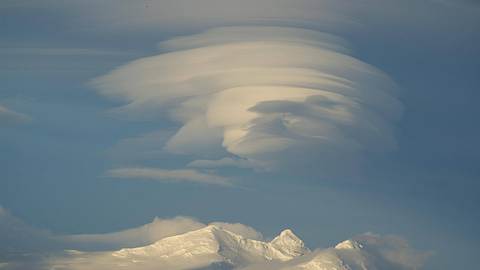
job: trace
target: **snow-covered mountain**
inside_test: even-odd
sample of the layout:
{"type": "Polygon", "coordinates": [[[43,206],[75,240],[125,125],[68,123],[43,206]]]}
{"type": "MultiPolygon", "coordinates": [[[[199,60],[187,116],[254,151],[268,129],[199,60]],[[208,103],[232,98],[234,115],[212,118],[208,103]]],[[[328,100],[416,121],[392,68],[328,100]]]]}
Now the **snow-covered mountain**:
{"type": "Polygon", "coordinates": [[[415,266],[405,264],[402,260],[410,254],[395,254],[398,258],[390,254],[383,254],[374,247],[382,243],[373,235],[365,235],[355,240],[349,240],[339,243],[336,247],[311,252],[298,237],[289,229],[283,231],[270,242],[250,239],[215,225],[210,225],[200,229],[162,239],[150,245],[134,248],[127,248],[111,252],[89,252],[69,251],[65,257],[49,261],[50,269],[94,270],[107,269],[148,270],[185,270],[189,269],[202,270],[227,270],[231,269],[260,270],[276,269],[293,270],[354,270],[415,269],[415,266]]]}

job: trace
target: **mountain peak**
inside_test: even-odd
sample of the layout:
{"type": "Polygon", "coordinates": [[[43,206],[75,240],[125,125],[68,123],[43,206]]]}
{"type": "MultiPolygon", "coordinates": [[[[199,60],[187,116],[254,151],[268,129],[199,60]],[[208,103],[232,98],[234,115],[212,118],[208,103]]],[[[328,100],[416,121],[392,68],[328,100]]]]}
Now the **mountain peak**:
{"type": "Polygon", "coordinates": [[[335,246],[335,249],[356,249],[354,250],[362,249],[363,247],[363,245],[356,241],[352,240],[346,240],[340,243],[335,246]]]}
{"type": "Polygon", "coordinates": [[[284,229],[278,236],[273,239],[270,243],[284,254],[294,257],[302,255],[308,252],[308,250],[305,246],[303,241],[299,237],[295,235],[291,229],[284,229]]]}
{"type": "Polygon", "coordinates": [[[293,233],[294,232],[290,229],[286,229],[282,231],[281,232],[279,235],[281,237],[287,237],[300,239],[293,233]]]}
{"type": "Polygon", "coordinates": [[[291,229],[286,229],[282,231],[281,232],[281,233],[270,242],[273,243],[279,243],[283,242],[284,243],[299,243],[299,242],[303,243],[303,242],[299,237],[295,235],[291,229]]]}
{"type": "Polygon", "coordinates": [[[215,231],[222,230],[219,226],[212,224],[211,224],[199,230],[202,231],[215,231]]]}

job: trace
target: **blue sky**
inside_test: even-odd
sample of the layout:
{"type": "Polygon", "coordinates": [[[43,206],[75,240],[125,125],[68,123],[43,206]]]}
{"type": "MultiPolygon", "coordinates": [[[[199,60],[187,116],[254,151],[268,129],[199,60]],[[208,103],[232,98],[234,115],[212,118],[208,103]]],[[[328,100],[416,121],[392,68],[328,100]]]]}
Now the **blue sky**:
{"type": "Polygon", "coordinates": [[[2,1],[0,12],[0,205],[27,224],[59,234],[104,233],[138,226],[149,222],[155,217],[192,216],[204,222],[220,221],[246,223],[270,236],[286,227],[292,227],[312,246],[326,246],[363,232],[402,235],[418,248],[434,252],[425,269],[473,268],[477,263],[478,245],[480,154],[478,115],[480,55],[479,44],[480,7],[474,1],[367,1],[363,3],[300,1],[295,4],[284,1],[230,1],[220,4],[210,1],[139,1],[69,2],[47,1],[2,1]],[[327,100],[297,101],[312,94],[306,93],[279,96],[264,88],[265,100],[249,85],[314,85],[338,93],[332,82],[293,78],[293,70],[273,72],[276,64],[309,67],[319,74],[323,72],[348,80],[361,102],[358,108],[348,103],[354,99],[335,99],[337,95],[329,95],[327,100]],[[215,73],[218,66],[233,70],[239,67],[259,68],[258,77],[215,73]],[[326,109],[333,100],[354,113],[347,124],[326,109]],[[247,88],[211,97],[208,91],[220,85],[230,89],[245,82],[247,88]],[[195,108],[205,100],[211,104],[205,116],[211,125],[206,129],[195,108]],[[218,160],[224,158],[236,165],[191,166],[195,160],[218,160]],[[183,85],[170,78],[202,75],[205,71],[215,75],[183,85]],[[238,117],[230,110],[251,92],[247,112],[239,110],[238,117]],[[191,100],[192,106],[178,103],[182,90],[200,98],[191,100]],[[222,55],[222,60],[196,64],[195,58],[222,55]],[[272,117],[280,112],[291,116],[279,127],[272,117]],[[261,39],[279,41],[269,48],[254,45],[261,39]],[[378,133],[365,128],[362,121],[374,121],[378,133]],[[234,42],[251,42],[254,46],[245,50],[234,42]],[[262,116],[255,120],[245,120],[245,115],[252,112],[262,116]],[[239,136],[245,124],[252,125],[247,134],[239,136]],[[320,51],[303,45],[308,42],[318,44],[320,51]],[[281,41],[303,44],[292,48],[281,41]],[[279,57],[273,49],[290,52],[279,57]],[[319,37],[303,30],[322,32],[319,37]],[[173,39],[184,35],[197,35],[184,39],[173,39]],[[319,114],[308,113],[322,106],[319,114]],[[327,142],[317,140],[317,136],[325,137],[327,142]]]}

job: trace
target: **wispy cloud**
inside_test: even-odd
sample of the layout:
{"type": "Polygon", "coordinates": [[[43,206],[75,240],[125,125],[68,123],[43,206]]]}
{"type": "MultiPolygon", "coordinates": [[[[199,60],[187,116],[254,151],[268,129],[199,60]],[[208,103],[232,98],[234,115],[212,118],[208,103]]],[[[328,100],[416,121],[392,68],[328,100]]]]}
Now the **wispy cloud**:
{"type": "Polygon", "coordinates": [[[129,55],[131,56],[139,54],[132,52],[103,49],[89,48],[66,48],[44,47],[0,47],[0,54],[9,55],[25,55],[48,56],[122,56],[129,55]]]}
{"type": "Polygon", "coordinates": [[[147,245],[164,238],[175,235],[198,229],[206,226],[206,225],[195,219],[187,217],[177,217],[169,219],[163,219],[156,217],[152,222],[138,227],[116,232],[100,234],[80,234],[60,236],[64,242],[72,248],[83,250],[101,250],[116,249],[128,247],[133,247],[147,245]]]}
{"type": "Polygon", "coordinates": [[[231,182],[228,178],[217,175],[212,173],[204,172],[192,169],[188,169],[170,170],[154,168],[116,168],[108,171],[106,175],[117,178],[138,179],[153,180],[167,182],[190,182],[204,184],[208,184],[226,186],[232,186],[231,182]]]}
{"type": "Polygon", "coordinates": [[[27,115],[22,113],[16,112],[4,106],[0,105],[0,125],[24,123],[29,121],[32,119],[27,115]]]}
{"type": "Polygon", "coordinates": [[[262,169],[266,167],[266,165],[262,165],[255,161],[250,160],[246,159],[234,158],[226,157],[221,159],[215,160],[195,160],[191,162],[187,165],[188,167],[203,168],[211,168],[231,167],[255,169],[262,169]]]}
{"type": "MultiPolygon", "coordinates": [[[[132,247],[148,245],[164,238],[184,233],[202,228],[209,225],[191,217],[160,218],[156,217],[149,223],[140,226],[119,231],[97,234],[57,234],[31,226],[13,215],[6,209],[0,205],[0,261],[2,256],[10,253],[35,252],[55,251],[66,249],[74,249],[86,251],[111,250],[132,247]]],[[[211,225],[215,225],[251,239],[263,239],[262,234],[251,227],[240,223],[212,222],[211,225]]]]}

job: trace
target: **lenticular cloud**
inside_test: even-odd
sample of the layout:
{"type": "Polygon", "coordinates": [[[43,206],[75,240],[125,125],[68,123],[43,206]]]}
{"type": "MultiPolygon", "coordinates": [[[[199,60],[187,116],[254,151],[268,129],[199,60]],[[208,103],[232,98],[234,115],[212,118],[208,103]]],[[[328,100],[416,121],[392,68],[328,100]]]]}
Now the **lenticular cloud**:
{"type": "Polygon", "coordinates": [[[381,71],[351,56],[346,42],[338,37],[310,30],[282,27],[250,27],[218,27],[199,34],[171,39],[159,44],[161,54],[136,60],[94,80],[93,85],[105,96],[123,100],[125,105],[116,109],[120,112],[135,115],[166,116],[178,124],[178,131],[166,142],[165,149],[170,152],[191,155],[192,160],[196,159],[232,157],[236,160],[254,162],[268,168],[274,168],[291,161],[292,154],[298,162],[313,156],[323,164],[332,164],[363,152],[379,152],[388,151],[395,148],[395,140],[392,133],[392,124],[401,114],[401,105],[396,96],[394,83],[381,71]]]}

